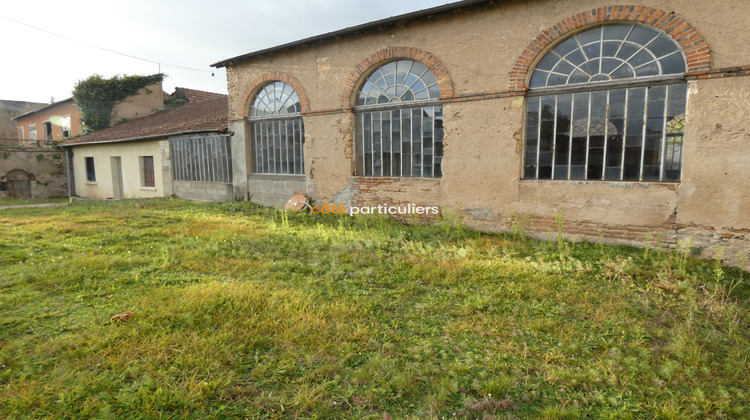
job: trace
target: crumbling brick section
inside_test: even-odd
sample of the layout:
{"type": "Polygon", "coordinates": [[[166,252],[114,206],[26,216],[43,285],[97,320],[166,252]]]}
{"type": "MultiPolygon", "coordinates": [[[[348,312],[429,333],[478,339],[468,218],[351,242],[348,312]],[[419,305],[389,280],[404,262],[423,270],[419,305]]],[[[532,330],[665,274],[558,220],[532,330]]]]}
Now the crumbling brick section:
{"type": "Polygon", "coordinates": [[[341,95],[341,109],[348,110],[352,108],[352,94],[358,82],[363,75],[369,74],[371,69],[378,67],[388,61],[396,59],[411,59],[420,62],[429,68],[437,78],[438,83],[440,90],[440,99],[444,99],[453,97],[454,91],[452,80],[449,75],[446,66],[434,55],[424,50],[416,48],[403,46],[391,47],[381,50],[367,58],[357,65],[347,78],[345,84],[345,88],[341,95]]]}
{"type": "Polygon", "coordinates": [[[571,32],[575,32],[586,26],[607,22],[635,22],[649,25],[662,30],[672,37],[681,47],[686,55],[688,72],[695,72],[710,69],[711,61],[711,55],[710,48],[701,34],[688,23],[674,13],[643,6],[611,6],[599,8],[576,14],[542,31],[526,48],[517,60],[510,74],[509,91],[524,91],[526,87],[526,78],[532,66],[543,51],[571,32]]]}
{"type": "MultiPolygon", "coordinates": [[[[392,207],[405,207],[409,206],[430,207],[437,206],[437,203],[427,203],[417,202],[396,198],[400,195],[405,196],[416,187],[412,185],[405,185],[401,178],[375,177],[356,177],[354,185],[355,193],[352,205],[362,207],[385,205],[392,207]]],[[[395,219],[408,222],[415,221],[422,223],[431,223],[437,221],[442,215],[442,207],[437,215],[431,214],[409,214],[405,215],[399,214],[390,215],[395,219]]],[[[431,188],[427,186],[424,188],[431,188]]]]}
{"type": "MultiPolygon", "coordinates": [[[[603,238],[608,242],[612,242],[638,246],[648,246],[657,248],[672,249],[678,248],[681,242],[701,250],[707,250],[710,256],[715,255],[720,249],[730,249],[730,243],[744,242],[750,247],[750,229],[742,228],[704,226],[693,223],[679,223],[675,218],[671,218],[661,225],[652,227],[604,224],[592,222],[573,221],[563,220],[562,230],[564,235],[572,239],[579,239],[597,241],[603,238]]],[[[557,234],[558,227],[556,218],[530,215],[522,216],[517,215],[513,217],[512,223],[536,237],[543,237],[547,235],[557,234]]]]}
{"type": "Polygon", "coordinates": [[[244,119],[248,117],[250,103],[249,102],[258,91],[262,87],[272,82],[279,81],[283,82],[291,86],[295,91],[300,101],[301,109],[301,113],[305,113],[310,112],[310,108],[309,99],[306,92],[299,81],[295,78],[283,72],[268,72],[257,77],[251,81],[243,92],[240,100],[242,116],[237,116],[244,119]]]}

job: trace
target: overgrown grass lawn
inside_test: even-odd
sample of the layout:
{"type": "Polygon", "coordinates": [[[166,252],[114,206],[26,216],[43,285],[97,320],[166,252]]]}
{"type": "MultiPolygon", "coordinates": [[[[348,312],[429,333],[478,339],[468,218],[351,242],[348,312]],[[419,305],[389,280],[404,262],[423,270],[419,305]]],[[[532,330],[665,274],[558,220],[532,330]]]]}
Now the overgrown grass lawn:
{"type": "Polygon", "coordinates": [[[447,221],[427,226],[410,226],[379,218],[288,214],[247,204],[193,203],[175,200],[74,203],[65,207],[3,210],[0,214],[0,418],[395,418],[750,418],[750,342],[747,273],[708,261],[696,261],[681,253],[558,241],[540,242],[518,236],[478,234],[447,221]],[[110,316],[134,311],[129,321],[110,321],[110,316]]]}

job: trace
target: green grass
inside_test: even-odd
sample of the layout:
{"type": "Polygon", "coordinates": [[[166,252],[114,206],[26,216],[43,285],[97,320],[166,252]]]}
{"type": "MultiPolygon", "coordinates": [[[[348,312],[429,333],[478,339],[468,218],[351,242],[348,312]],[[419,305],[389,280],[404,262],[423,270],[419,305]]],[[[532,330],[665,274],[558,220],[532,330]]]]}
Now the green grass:
{"type": "Polygon", "coordinates": [[[69,202],[69,198],[33,198],[25,199],[4,197],[0,197],[0,207],[3,206],[30,205],[36,204],[57,203],[65,203],[69,202]]]}
{"type": "Polygon", "coordinates": [[[382,218],[288,214],[247,204],[192,203],[176,200],[75,203],[61,208],[10,209],[0,213],[0,418],[384,418],[385,413],[395,418],[750,418],[750,330],[748,273],[680,253],[559,241],[538,243],[518,235],[482,235],[447,222],[426,226],[408,226],[382,218]],[[129,310],[137,314],[127,322],[110,322],[110,316],[129,310]]]}

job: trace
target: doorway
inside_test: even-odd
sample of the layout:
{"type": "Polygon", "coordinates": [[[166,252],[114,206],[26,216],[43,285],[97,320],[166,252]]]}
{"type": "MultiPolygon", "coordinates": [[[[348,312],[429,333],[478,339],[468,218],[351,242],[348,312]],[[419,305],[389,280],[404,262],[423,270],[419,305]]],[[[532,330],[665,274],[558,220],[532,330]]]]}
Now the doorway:
{"type": "Polygon", "coordinates": [[[113,188],[113,198],[118,200],[123,198],[123,178],[121,162],[121,157],[111,157],[112,182],[113,188]]]}

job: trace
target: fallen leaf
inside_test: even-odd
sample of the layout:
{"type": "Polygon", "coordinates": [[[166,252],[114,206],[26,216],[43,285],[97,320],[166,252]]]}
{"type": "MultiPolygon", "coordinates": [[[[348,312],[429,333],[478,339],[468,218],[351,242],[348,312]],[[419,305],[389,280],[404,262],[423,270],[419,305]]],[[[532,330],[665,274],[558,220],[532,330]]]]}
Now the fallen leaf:
{"type": "Polygon", "coordinates": [[[110,318],[111,321],[126,321],[128,320],[136,314],[133,312],[126,312],[119,314],[115,315],[110,318]]]}

